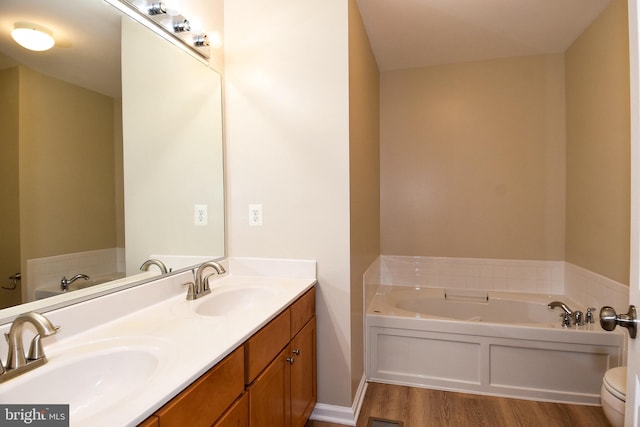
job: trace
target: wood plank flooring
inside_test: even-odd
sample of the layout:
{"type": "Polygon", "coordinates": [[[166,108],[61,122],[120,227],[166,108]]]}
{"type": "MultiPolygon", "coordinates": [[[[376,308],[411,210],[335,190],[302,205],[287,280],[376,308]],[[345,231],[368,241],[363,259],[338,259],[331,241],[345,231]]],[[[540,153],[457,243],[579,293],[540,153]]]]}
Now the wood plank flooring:
{"type": "MultiPolygon", "coordinates": [[[[552,403],[458,393],[376,383],[369,383],[359,418],[356,427],[367,427],[369,417],[374,417],[404,422],[404,427],[472,427],[479,426],[504,427],[609,427],[608,423],[601,407],[552,403]]],[[[339,424],[309,421],[305,427],[344,427],[339,424]]]]}

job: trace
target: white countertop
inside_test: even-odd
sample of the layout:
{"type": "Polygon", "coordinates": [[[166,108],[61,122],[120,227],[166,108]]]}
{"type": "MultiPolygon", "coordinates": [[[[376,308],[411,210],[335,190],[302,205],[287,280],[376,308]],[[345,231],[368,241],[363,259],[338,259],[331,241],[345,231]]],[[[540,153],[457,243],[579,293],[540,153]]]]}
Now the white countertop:
{"type": "MultiPolygon", "coordinates": [[[[71,403],[70,418],[71,426],[116,426],[137,425],[230,353],[315,284],[315,261],[286,261],[275,269],[263,268],[270,265],[263,260],[232,262],[228,264],[230,273],[212,278],[210,294],[193,301],[186,301],[186,288],[181,284],[193,280],[193,275],[188,272],[165,278],[106,296],[44,314],[55,324],[62,326],[58,334],[42,340],[48,360],[47,364],[0,385],[0,403],[45,404],[71,403]],[[92,396],[93,385],[89,384],[85,390],[64,391],[65,385],[48,383],[44,386],[49,394],[46,401],[16,402],[11,401],[11,390],[33,381],[36,376],[72,363],[77,369],[76,375],[83,376],[83,369],[94,371],[108,368],[108,376],[114,380],[114,390],[96,389],[105,394],[92,396]],[[98,367],[81,363],[85,354],[107,354],[118,349],[142,350],[157,357],[159,361],[152,374],[141,384],[129,385],[136,366],[118,366],[98,367]],[[263,287],[270,289],[269,296],[249,305],[248,309],[222,316],[207,316],[196,313],[197,307],[231,290],[263,287]],[[294,267],[287,273],[286,263],[294,267]],[[84,408],[85,400],[89,409],[84,408]]],[[[6,354],[6,345],[0,347],[0,354],[6,354]]],[[[30,339],[34,334],[25,332],[30,339]]]]}

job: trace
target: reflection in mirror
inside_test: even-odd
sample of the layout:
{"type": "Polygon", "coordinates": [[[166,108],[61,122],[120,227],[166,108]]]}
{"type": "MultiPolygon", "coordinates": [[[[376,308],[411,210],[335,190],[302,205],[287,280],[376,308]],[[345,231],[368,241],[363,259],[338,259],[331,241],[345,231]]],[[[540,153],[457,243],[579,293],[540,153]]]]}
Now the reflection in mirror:
{"type": "MultiPolygon", "coordinates": [[[[200,60],[193,58],[100,0],[3,0],[0,6],[0,91],[2,99],[0,125],[2,129],[0,194],[7,203],[0,221],[2,240],[0,251],[0,308],[33,300],[37,288],[58,292],[61,278],[83,273],[91,276],[90,285],[140,272],[139,267],[149,257],[159,257],[173,270],[207,259],[224,256],[224,237],[220,76],[200,60]],[[57,45],[48,52],[32,52],[22,49],[8,37],[14,22],[33,20],[51,28],[57,45]],[[145,88],[125,73],[124,81],[132,83],[121,96],[120,51],[121,30],[137,49],[127,62],[155,88],[145,88]],[[157,56],[169,55],[173,69],[150,63],[157,56]],[[196,212],[202,213],[203,206],[207,207],[206,225],[196,219],[196,212]],[[15,286],[10,278],[20,271],[22,278],[15,286]],[[146,60],[135,62],[137,54],[145,55],[146,60]],[[127,123],[123,132],[122,109],[127,123]]],[[[73,301],[73,291],[57,297],[50,302],[73,301]]],[[[97,285],[96,292],[105,292],[109,285],[97,285]]],[[[153,267],[143,278],[159,271],[153,267]]],[[[83,299],[90,295],[82,289],[83,299]]]]}
{"type": "Polygon", "coordinates": [[[88,272],[97,280],[101,275],[118,273],[118,259],[124,259],[123,197],[121,155],[122,150],[120,68],[120,17],[102,2],[8,0],[1,2],[0,73],[2,100],[2,128],[10,131],[3,134],[0,187],[7,207],[0,215],[3,237],[0,251],[0,308],[35,299],[35,288],[59,283],[62,277],[88,272]],[[49,51],[35,52],[21,48],[8,35],[17,21],[35,22],[48,28],[54,33],[57,45],[49,51]],[[19,272],[22,280],[14,282],[8,278],[19,272]],[[84,266],[83,261],[92,263],[88,271],[84,266]]]}
{"type": "Polygon", "coordinates": [[[125,141],[136,141],[125,145],[125,184],[127,272],[131,274],[147,257],[169,259],[168,264],[175,267],[177,256],[203,256],[209,259],[224,256],[224,201],[222,185],[212,185],[221,180],[220,171],[222,167],[222,136],[221,119],[212,121],[212,117],[221,117],[221,78],[205,64],[180,49],[168,49],[169,44],[136,22],[125,20],[122,27],[123,107],[125,141]],[[204,136],[206,144],[201,143],[204,136]]]}

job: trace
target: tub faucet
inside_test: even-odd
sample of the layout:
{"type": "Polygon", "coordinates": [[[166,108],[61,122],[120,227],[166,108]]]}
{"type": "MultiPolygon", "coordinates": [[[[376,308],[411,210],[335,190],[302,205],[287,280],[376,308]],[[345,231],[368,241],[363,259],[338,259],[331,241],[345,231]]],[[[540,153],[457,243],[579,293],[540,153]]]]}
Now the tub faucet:
{"type": "Polygon", "coordinates": [[[68,290],[68,286],[74,282],[75,281],[81,278],[85,280],[89,280],[90,277],[84,274],[78,274],[67,280],[66,276],[63,276],[60,282],[60,286],[63,291],[67,291],[68,290]]]}
{"type": "Polygon", "coordinates": [[[7,338],[9,346],[6,367],[0,363],[0,383],[31,370],[46,363],[47,359],[44,353],[40,339],[47,336],[55,334],[59,328],[54,326],[44,315],[34,312],[18,315],[13,322],[7,335],[7,338]],[[29,323],[33,325],[37,331],[37,333],[31,342],[28,354],[25,355],[23,344],[23,328],[25,323],[29,323]]]}
{"type": "Polygon", "coordinates": [[[140,270],[143,271],[148,271],[151,265],[155,265],[160,269],[161,273],[165,274],[169,272],[165,264],[161,261],[157,259],[150,259],[148,260],[147,260],[141,265],[140,270]]]}
{"type": "MultiPolygon", "coordinates": [[[[564,311],[562,317],[563,317],[562,326],[566,327],[570,327],[572,322],[572,317],[574,317],[574,312],[571,311],[567,305],[560,301],[553,301],[547,305],[549,309],[560,308],[564,311]]],[[[578,312],[581,319],[582,313],[576,311],[576,315],[578,312]]]]}
{"type": "Polygon", "coordinates": [[[227,271],[218,263],[213,261],[209,261],[204,263],[199,266],[196,272],[195,276],[194,293],[193,291],[194,296],[191,298],[187,296],[188,299],[196,299],[207,294],[211,292],[210,290],[209,281],[210,276],[217,274],[223,274],[227,271]],[[203,273],[207,268],[211,268],[215,270],[215,272],[203,277],[203,273]]]}

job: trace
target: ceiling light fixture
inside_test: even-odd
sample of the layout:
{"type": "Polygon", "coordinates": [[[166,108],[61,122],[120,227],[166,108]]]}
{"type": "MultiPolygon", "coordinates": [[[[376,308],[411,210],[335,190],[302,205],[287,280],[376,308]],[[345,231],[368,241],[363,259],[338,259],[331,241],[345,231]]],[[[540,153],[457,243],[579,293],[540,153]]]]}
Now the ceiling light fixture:
{"type": "Polygon", "coordinates": [[[14,28],[11,33],[13,39],[24,48],[35,51],[44,51],[50,49],[55,45],[55,41],[50,30],[42,26],[32,23],[20,22],[14,24],[14,28]]]}

